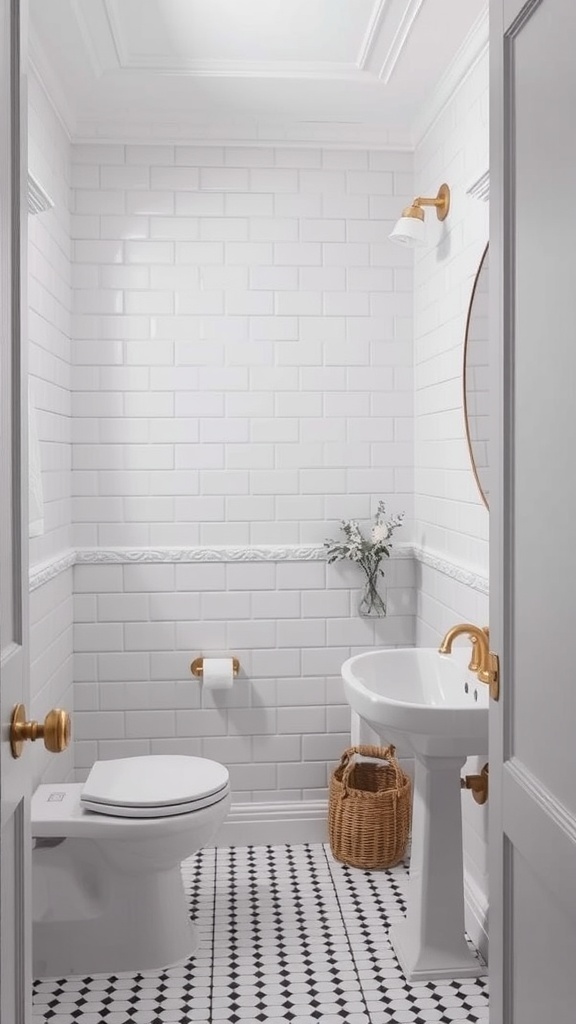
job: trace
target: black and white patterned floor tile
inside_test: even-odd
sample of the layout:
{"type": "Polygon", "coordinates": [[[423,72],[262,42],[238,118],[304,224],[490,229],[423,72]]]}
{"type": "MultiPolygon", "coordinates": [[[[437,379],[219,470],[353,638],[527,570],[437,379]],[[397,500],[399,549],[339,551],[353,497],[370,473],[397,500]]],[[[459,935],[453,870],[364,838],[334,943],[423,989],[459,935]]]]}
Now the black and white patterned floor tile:
{"type": "Polygon", "coordinates": [[[233,848],[203,851],[183,865],[184,882],[191,913],[202,937],[199,953],[182,964],[155,972],[36,981],[34,988],[34,1022],[38,1024],[245,1024],[449,1024],[488,1021],[487,979],[407,985],[386,936],[390,924],[404,916],[408,874],[405,865],[386,872],[364,872],[339,864],[321,843],[297,846],[233,848]]]}

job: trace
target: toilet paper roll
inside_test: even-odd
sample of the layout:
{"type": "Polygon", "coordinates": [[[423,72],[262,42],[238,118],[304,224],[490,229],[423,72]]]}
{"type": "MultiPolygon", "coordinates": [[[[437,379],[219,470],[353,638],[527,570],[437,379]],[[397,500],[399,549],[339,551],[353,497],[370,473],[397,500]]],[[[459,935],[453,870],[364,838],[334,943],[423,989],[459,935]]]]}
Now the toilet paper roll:
{"type": "Polygon", "coordinates": [[[203,658],[203,664],[202,683],[204,688],[209,689],[228,689],[232,688],[234,679],[233,662],[233,658],[203,658]]]}

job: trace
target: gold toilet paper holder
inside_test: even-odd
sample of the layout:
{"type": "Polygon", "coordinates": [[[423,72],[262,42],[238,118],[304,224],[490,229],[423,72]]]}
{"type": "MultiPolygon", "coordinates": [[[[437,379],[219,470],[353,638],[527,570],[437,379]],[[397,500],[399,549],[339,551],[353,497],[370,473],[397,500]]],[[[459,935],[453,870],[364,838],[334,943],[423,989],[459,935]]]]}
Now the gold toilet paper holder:
{"type": "MultiPolygon", "coordinates": [[[[203,677],[203,669],[204,657],[198,657],[192,661],[190,668],[193,675],[199,678],[203,677]]],[[[240,663],[238,658],[234,657],[232,658],[233,670],[233,675],[235,679],[238,676],[240,668],[240,663]]]]}

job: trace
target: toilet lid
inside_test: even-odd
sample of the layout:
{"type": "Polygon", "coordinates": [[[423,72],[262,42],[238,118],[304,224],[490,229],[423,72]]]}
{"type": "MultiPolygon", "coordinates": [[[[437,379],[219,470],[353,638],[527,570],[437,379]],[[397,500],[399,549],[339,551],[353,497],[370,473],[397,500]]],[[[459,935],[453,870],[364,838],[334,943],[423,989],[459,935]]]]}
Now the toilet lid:
{"type": "Polygon", "coordinates": [[[95,762],[81,793],[82,806],[103,814],[150,817],[184,813],[209,806],[224,798],[228,791],[229,773],[223,765],[208,759],[182,755],[150,755],[95,762]]]}

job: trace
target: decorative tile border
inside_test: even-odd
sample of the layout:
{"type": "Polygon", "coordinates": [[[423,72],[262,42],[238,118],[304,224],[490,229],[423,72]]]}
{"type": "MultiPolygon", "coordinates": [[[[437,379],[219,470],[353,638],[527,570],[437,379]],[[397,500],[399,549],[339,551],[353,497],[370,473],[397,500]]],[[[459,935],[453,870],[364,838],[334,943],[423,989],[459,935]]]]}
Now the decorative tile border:
{"type": "Polygon", "coordinates": [[[320,561],[325,559],[325,550],[322,545],[271,545],[255,546],[230,546],[179,548],[104,548],[82,549],[77,552],[77,564],[158,563],[223,562],[282,561],[320,561]]]}
{"type": "Polygon", "coordinates": [[[31,567],[29,574],[29,587],[30,593],[49,582],[63,572],[73,567],[77,561],[77,552],[71,549],[63,554],[59,555],[52,560],[40,564],[36,566],[31,567]]]}
{"type": "MultiPolygon", "coordinates": [[[[75,564],[102,565],[108,564],[222,562],[296,562],[325,561],[325,550],[323,545],[274,545],[252,546],[242,546],[197,547],[187,548],[89,548],[69,551],[51,561],[32,568],[30,572],[30,591],[35,590],[75,564]]],[[[488,594],[488,578],[484,575],[449,561],[438,553],[410,543],[405,543],[393,548],[392,557],[406,559],[412,558],[483,594],[488,594]]]]}
{"type": "Polygon", "coordinates": [[[467,587],[487,595],[489,591],[489,581],[486,575],[452,562],[448,560],[438,553],[417,545],[410,545],[413,556],[415,560],[445,575],[467,587]]]}

